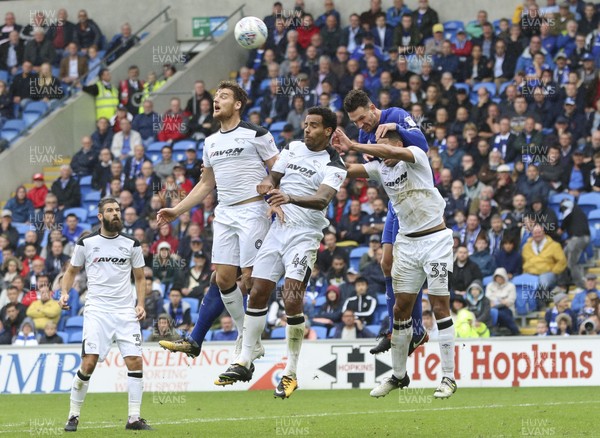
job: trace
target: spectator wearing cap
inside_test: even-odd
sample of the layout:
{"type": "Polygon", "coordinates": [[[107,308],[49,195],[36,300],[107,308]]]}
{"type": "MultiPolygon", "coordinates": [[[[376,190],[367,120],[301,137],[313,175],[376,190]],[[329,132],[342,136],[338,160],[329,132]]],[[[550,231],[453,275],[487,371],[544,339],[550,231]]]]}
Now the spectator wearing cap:
{"type": "Polygon", "coordinates": [[[371,333],[365,326],[365,323],[350,309],[346,309],[341,316],[342,322],[336,325],[331,336],[330,337],[335,339],[350,340],[354,340],[362,338],[374,338],[375,334],[371,333]]]}
{"type": "Polygon", "coordinates": [[[347,281],[339,286],[339,291],[341,303],[342,304],[350,297],[355,295],[355,284],[356,280],[360,277],[358,270],[353,267],[349,267],[347,271],[346,276],[347,281]]]}
{"type": "MultiPolygon", "coordinates": [[[[109,70],[104,68],[99,71],[99,80],[94,84],[83,87],[83,91],[95,97],[96,113],[96,120],[103,118],[109,120],[115,115],[119,104],[117,87],[113,86],[111,83],[111,74],[109,70]]],[[[83,52],[84,47],[80,46],[83,52]]]]}
{"type": "Polygon", "coordinates": [[[567,180],[566,187],[569,193],[577,198],[583,192],[587,192],[591,191],[590,176],[591,170],[593,166],[592,162],[585,163],[584,160],[584,152],[578,149],[572,152],[572,161],[566,170],[565,182],[567,180]]]}
{"type": "Polygon", "coordinates": [[[523,272],[525,273],[539,276],[539,283],[541,291],[551,291],[556,284],[560,275],[564,272],[567,267],[567,260],[560,244],[547,235],[544,229],[541,225],[537,224],[532,227],[532,235],[527,241],[522,250],[523,266],[523,272]]]}
{"type": "Polygon", "coordinates": [[[176,163],[173,169],[173,175],[179,191],[184,196],[190,193],[193,188],[193,183],[190,179],[186,178],[186,170],[182,164],[176,163]]]}
{"type": "Polygon", "coordinates": [[[564,246],[564,253],[567,259],[567,263],[572,283],[581,288],[587,287],[583,275],[583,269],[579,262],[580,257],[590,242],[590,236],[589,225],[587,217],[583,210],[571,200],[566,199],[561,202],[560,208],[562,221],[557,233],[560,235],[567,232],[568,236],[564,246]]]}
{"type": "Polygon", "coordinates": [[[315,314],[312,321],[314,325],[321,325],[331,329],[333,326],[341,321],[342,310],[343,302],[340,298],[340,290],[338,286],[330,285],[325,292],[326,302],[320,307],[319,312],[315,314]]]}
{"type": "Polygon", "coordinates": [[[46,197],[49,191],[47,187],[44,182],[44,177],[42,173],[37,173],[33,175],[33,187],[28,191],[27,196],[32,202],[35,209],[38,210],[44,207],[46,197]]]}
{"type": "Polygon", "coordinates": [[[156,253],[154,255],[152,263],[152,268],[153,278],[158,279],[167,289],[176,282],[179,282],[181,270],[180,267],[181,265],[179,257],[175,254],[171,254],[171,246],[167,241],[163,241],[158,244],[156,253]]]}
{"type": "Polygon", "coordinates": [[[520,332],[515,322],[514,318],[516,295],[516,286],[509,281],[509,276],[504,268],[500,267],[494,271],[492,283],[491,281],[486,287],[485,294],[489,300],[492,308],[496,308],[498,315],[498,319],[497,326],[509,329],[512,335],[519,335],[520,332]]]}
{"type": "Polygon", "coordinates": [[[381,267],[381,263],[383,252],[383,248],[379,248],[374,251],[375,258],[362,269],[361,270],[361,275],[368,280],[369,287],[368,291],[371,296],[377,297],[377,294],[385,292],[385,279],[381,267]]]}
{"type": "Polygon", "coordinates": [[[363,272],[367,265],[376,260],[376,252],[382,247],[381,242],[381,238],[378,234],[374,234],[369,237],[369,244],[368,251],[363,254],[359,262],[359,271],[363,272]]]}
{"type": "Polygon", "coordinates": [[[567,97],[564,102],[563,110],[560,116],[565,117],[567,124],[567,129],[572,135],[573,140],[577,142],[578,141],[585,138],[586,126],[586,122],[584,114],[577,109],[576,100],[572,97],[567,97]]]}
{"type": "Polygon", "coordinates": [[[548,325],[548,335],[555,335],[559,334],[558,319],[560,315],[567,315],[570,319],[570,327],[566,327],[574,333],[576,333],[576,326],[577,316],[573,310],[569,306],[568,294],[560,292],[553,297],[554,307],[547,310],[544,318],[548,325]]]}
{"type": "Polygon", "coordinates": [[[25,187],[21,185],[22,186],[17,187],[14,197],[9,199],[5,206],[5,209],[11,211],[13,221],[20,223],[28,223],[33,221],[35,211],[33,203],[27,196],[27,191],[25,187]]]}
{"type": "MultiPolygon", "coordinates": [[[[467,57],[470,56],[473,45],[472,41],[468,40],[466,33],[464,29],[461,28],[457,30],[455,42],[452,43],[452,51],[462,62],[466,61],[467,57]]],[[[441,37],[443,42],[443,25],[437,23],[434,27],[434,38],[437,33],[441,32],[441,37]],[[435,27],[437,26],[441,26],[441,30],[435,27]]],[[[437,49],[434,54],[441,54],[441,43],[435,48],[437,49]]],[[[426,53],[427,51],[427,42],[426,44],[426,53]]]]}
{"type": "Polygon", "coordinates": [[[200,250],[193,252],[192,260],[193,263],[191,268],[187,268],[183,276],[184,280],[183,281],[182,294],[187,297],[198,299],[200,301],[202,300],[209,285],[211,274],[210,264],[207,259],[207,255],[200,250]]]}
{"type": "Polygon", "coordinates": [[[559,222],[556,214],[553,208],[549,207],[546,199],[538,195],[534,195],[531,200],[527,213],[535,222],[541,224],[548,235],[554,240],[559,241],[560,239],[558,232],[559,228],[559,222]]]}
{"type": "Polygon", "coordinates": [[[468,287],[475,279],[482,280],[483,276],[477,264],[470,260],[467,247],[461,244],[457,249],[452,274],[450,277],[450,285],[451,289],[455,295],[465,295],[468,287]]]}
{"type": "Polygon", "coordinates": [[[526,178],[517,184],[517,193],[522,193],[530,203],[535,197],[540,197],[543,199],[547,199],[549,195],[550,187],[545,181],[540,178],[538,166],[532,164],[527,167],[526,174],[526,178]]]}
{"type": "Polygon", "coordinates": [[[81,205],[81,193],[79,183],[72,175],[72,171],[70,166],[65,164],[60,167],[60,177],[52,184],[51,191],[57,197],[59,210],[82,206],[81,205]]]}
{"type": "MultiPolygon", "coordinates": [[[[429,39],[425,42],[425,55],[431,56],[440,55],[442,54],[442,45],[444,41],[444,29],[442,23],[438,23],[433,26],[433,37],[429,39]]],[[[460,29],[461,30],[464,37],[464,30],[460,29]]],[[[462,55],[467,57],[468,55],[462,55]]],[[[453,53],[457,54],[456,52],[453,53]]]]}
{"type": "Polygon", "coordinates": [[[357,318],[361,320],[364,324],[369,324],[373,321],[376,307],[377,305],[377,299],[367,293],[369,286],[368,280],[364,277],[360,277],[356,279],[355,286],[355,295],[349,298],[345,301],[342,309],[345,313],[346,310],[352,310],[357,318]]]}
{"type": "Polygon", "coordinates": [[[504,213],[511,210],[516,188],[511,176],[511,171],[508,165],[503,164],[498,167],[496,181],[493,187],[494,189],[494,199],[498,205],[498,208],[501,213],[504,213]]]}
{"type": "Polygon", "coordinates": [[[597,278],[596,274],[590,273],[585,276],[585,285],[582,290],[576,293],[571,303],[571,309],[576,313],[578,313],[584,309],[585,305],[585,300],[588,293],[593,293],[600,294],[597,288],[597,278]]]}
{"type": "MultiPolygon", "coordinates": [[[[400,21],[400,25],[394,28],[393,45],[398,47],[398,53],[402,55],[408,52],[422,41],[423,37],[421,33],[414,22],[413,16],[409,14],[404,14],[400,21]]],[[[400,57],[401,60],[404,57],[400,57]]]]}
{"type": "Polygon", "coordinates": [[[19,233],[17,229],[12,225],[12,214],[11,210],[3,209],[1,213],[2,216],[0,220],[0,234],[5,235],[8,240],[13,248],[17,248],[19,239],[19,233]]]}
{"type": "MultiPolygon", "coordinates": [[[[572,65],[576,66],[581,65],[578,71],[578,75],[582,80],[582,84],[589,89],[596,83],[597,73],[597,69],[595,68],[593,56],[589,53],[582,53],[578,62],[573,59],[577,56],[577,49],[571,56],[570,60],[572,65]]],[[[577,38],[580,38],[579,34],[577,38]]]]}

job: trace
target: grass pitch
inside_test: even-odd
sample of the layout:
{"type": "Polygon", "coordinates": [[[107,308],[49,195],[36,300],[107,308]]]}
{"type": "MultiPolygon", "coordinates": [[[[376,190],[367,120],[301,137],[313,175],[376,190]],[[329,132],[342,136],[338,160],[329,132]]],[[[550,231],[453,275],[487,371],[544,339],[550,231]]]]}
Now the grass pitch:
{"type": "MultiPolygon", "coordinates": [[[[597,417],[600,401],[597,387],[459,389],[453,397],[445,401],[433,399],[433,389],[409,389],[391,392],[386,398],[372,399],[366,390],[298,390],[288,400],[274,399],[270,391],[191,393],[144,393],[142,416],[155,428],[155,432],[133,432],[124,430],[127,412],[127,394],[88,394],[76,437],[107,437],[146,434],[163,437],[271,437],[275,436],[362,437],[487,437],[492,438],[530,436],[598,436],[597,424],[592,419],[597,417]]],[[[0,437],[51,436],[64,434],[63,428],[69,406],[69,394],[51,395],[3,395],[0,419],[0,437]]]]}

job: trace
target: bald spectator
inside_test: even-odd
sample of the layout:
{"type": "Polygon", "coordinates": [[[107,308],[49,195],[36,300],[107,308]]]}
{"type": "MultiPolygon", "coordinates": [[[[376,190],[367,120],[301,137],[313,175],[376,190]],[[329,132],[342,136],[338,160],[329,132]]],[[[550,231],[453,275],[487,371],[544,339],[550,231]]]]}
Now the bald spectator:
{"type": "Polygon", "coordinates": [[[79,182],[72,176],[72,171],[70,165],[62,165],[60,168],[60,177],[51,185],[51,192],[57,197],[58,203],[58,207],[61,211],[66,208],[81,207],[81,195],[79,182]]]}
{"type": "Polygon", "coordinates": [[[73,157],[70,164],[74,174],[79,177],[92,175],[97,162],[97,155],[92,148],[92,140],[90,136],[84,136],[81,140],[82,147],[73,157]]]}
{"type": "Polygon", "coordinates": [[[533,228],[532,235],[524,246],[522,251],[523,263],[523,272],[525,273],[539,276],[539,283],[540,287],[543,291],[548,292],[553,289],[558,280],[558,276],[562,274],[567,267],[567,260],[560,244],[548,236],[541,225],[536,224],[533,228]]]}
{"type": "Polygon", "coordinates": [[[121,33],[114,36],[108,47],[107,52],[108,56],[108,64],[110,64],[134,46],[139,42],[139,38],[133,35],[131,27],[129,23],[124,23],[121,27],[121,33]]]}

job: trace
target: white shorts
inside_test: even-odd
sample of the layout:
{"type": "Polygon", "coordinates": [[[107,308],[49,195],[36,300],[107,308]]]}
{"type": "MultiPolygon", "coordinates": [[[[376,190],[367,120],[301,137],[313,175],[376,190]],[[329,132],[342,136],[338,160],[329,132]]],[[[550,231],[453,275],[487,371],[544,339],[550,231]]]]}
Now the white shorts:
{"type": "Polygon", "coordinates": [[[392,269],[393,289],[395,293],[408,293],[417,294],[427,278],[428,286],[428,293],[432,295],[449,295],[449,274],[453,269],[453,245],[452,230],[447,229],[424,236],[412,238],[402,235],[398,235],[394,244],[393,263],[392,269]]]}
{"type": "Polygon", "coordinates": [[[142,339],[140,325],[134,314],[125,314],[101,312],[86,309],[84,313],[82,352],[82,356],[88,354],[99,355],[99,362],[103,362],[110,349],[114,340],[116,341],[119,349],[123,357],[132,356],[142,356],[142,339]]]}
{"type": "Polygon", "coordinates": [[[213,223],[212,263],[236,266],[241,268],[252,267],[257,253],[269,229],[270,221],[267,217],[268,205],[265,201],[262,200],[246,204],[231,206],[218,205],[215,211],[215,217],[213,223]]]}
{"type": "Polygon", "coordinates": [[[307,281],[316,260],[317,252],[323,235],[321,231],[317,231],[305,228],[298,228],[285,225],[276,220],[272,225],[256,258],[253,270],[252,277],[269,280],[276,283],[284,276],[299,281],[307,281]]]}

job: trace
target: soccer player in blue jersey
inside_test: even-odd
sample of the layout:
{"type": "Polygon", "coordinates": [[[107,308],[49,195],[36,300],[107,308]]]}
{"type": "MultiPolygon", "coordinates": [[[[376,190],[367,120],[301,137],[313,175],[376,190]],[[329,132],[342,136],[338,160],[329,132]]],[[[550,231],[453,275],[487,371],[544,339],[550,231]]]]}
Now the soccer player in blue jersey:
{"type": "MultiPolygon", "coordinates": [[[[365,92],[361,90],[351,90],[344,100],[344,108],[350,119],[359,129],[359,143],[366,144],[374,144],[390,130],[397,130],[404,144],[416,146],[427,152],[428,146],[425,136],[407,111],[397,107],[381,110],[376,107],[365,92]]],[[[389,332],[381,340],[378,345],[371,350],[372,355],[388,351],[391,346],[391,338],[393,311],[395,300],[392,284],[391,272],[392,260],[392,248],[398,229],[398,223],[392,208],[389,208],[382,240],[383,249],[382,268],[386,281],[387,310],[390,319],[389,332]],[[389,216],[393,216],[392,221],[389,216]]],[[[422,312],[421,303],[422,293],[420,291],[412,312],[413,326],[413,338],[410,344],[409,354],[429,339],[422,325],[422,312]]]]}

